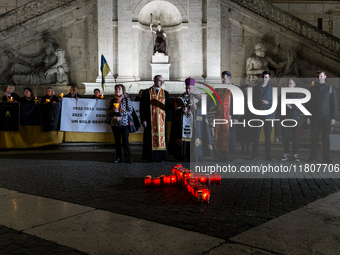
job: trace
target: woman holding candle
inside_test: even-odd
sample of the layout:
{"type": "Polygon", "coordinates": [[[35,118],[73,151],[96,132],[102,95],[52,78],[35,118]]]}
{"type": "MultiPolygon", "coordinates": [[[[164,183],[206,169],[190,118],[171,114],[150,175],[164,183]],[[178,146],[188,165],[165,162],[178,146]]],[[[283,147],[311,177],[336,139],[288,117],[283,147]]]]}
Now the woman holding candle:
{"type": "Polygon", "coordinates": [[[114,163],[118,163],[122,162],[122,148],[121,139],[122,141],[124,150],[125,162],[128,163],[133,163],[130,158],[129,135],[129,127],[128,116],[132,114],[133,109],[132,104],[130,99],[126,93],[125,86],[121,84],[117,84],[115,87],[115,97],[109,101],[109,105],[107,111],[107,115],[112,116],[111,121],[111,126],[112,130],[115,140],[115,145],[117,157],[114,163]]]}
{"type": "Polygon", "coordinates": [[[15,87],[11,85],[9,85],[6,92],[3,92],[3,96],[4,94],[2,101],[7,102],[19,102],[20,98],[20,96],[13,91],[15,91],[15,87]]]}
{"type": "Polygon", "coordinates": [[[42,97],[41,102],[41,104],[54,103],[59,102],[58,98],[57,97],[56,95],[55,97],[55,93],[52,87],[47,87],[46,91],[46,95],[42,97]]]}
{"type": "Polygon", "coordinates": [[[20,98],[20,101],[18,101],[22,104],[35,104],[34,100],[35,98],[32,94],[32,89],[28,87],[26,88],[24,88],[24,97],[20,98]]]}

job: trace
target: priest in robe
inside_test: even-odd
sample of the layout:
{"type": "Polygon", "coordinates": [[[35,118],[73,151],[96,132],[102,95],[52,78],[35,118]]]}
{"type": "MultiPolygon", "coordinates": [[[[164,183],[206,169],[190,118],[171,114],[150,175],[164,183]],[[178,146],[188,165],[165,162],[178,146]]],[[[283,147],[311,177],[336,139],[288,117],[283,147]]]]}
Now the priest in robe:
{"type": "Polygon", "coordinates": [[[154,85],[148,89],[144,90],[140,102],[140,115],[142,126],[144,127],[143,144],[143,151],[142,156],[143,160],[147,160],[150,162],[160,162],[168,160],[167,143],[167,118],[170,113],[174,109],[174,105],[170,98],[169,93],[161,88],[165,81],[161,75],[156,75],[154,78],[154,85]]]}

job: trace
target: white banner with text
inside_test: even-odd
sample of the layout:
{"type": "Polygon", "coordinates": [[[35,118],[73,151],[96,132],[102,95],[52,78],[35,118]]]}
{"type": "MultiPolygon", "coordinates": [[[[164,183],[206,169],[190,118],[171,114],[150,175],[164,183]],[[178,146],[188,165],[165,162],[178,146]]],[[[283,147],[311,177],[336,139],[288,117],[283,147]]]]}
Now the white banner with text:
{"type": "MultiPolygon", "coordinates": [[[[107,133],[111,133],[111,126],[105,123],[106,117],[106,110],[109,104],[109,100],[93,99],[84,99],[64,98],[62,103],[61,120],[60,131],[77,132],[88,132],[107,133]]],[[[139,102],[132,102],[137,115],[139,116],[139,102]]],[[[143,128],[141,128],[135,133],[142,133],[143,128]]]]}

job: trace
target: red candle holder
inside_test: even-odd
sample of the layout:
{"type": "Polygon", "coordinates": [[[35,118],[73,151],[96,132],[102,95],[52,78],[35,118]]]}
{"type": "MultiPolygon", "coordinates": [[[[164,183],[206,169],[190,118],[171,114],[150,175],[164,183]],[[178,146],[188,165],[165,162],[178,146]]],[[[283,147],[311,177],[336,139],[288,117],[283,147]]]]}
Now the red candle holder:
{"type": "Polygon", "coordinates": [[[179,170],[177,169],[182,167],[182,165],[180,164],[177,165],[172,167],[172,173],[175,173],[177,171],[179,170]]]}
{"type": "Polygon", "coordinates": [[[160,186],[161,184],[161,178],[159,177],[153,177],[152,180],[152,185],[155,186],[160,186]]]}
{"type": "Polygon", "coordinates": [[[148,186],[152,185],[151,175],[149,175],[145,177],[144,182],[146,186],[148,186]]]}
{"type": "Polygon", "coordinates": [[[174,174],[170,175],[171,186],[172,185],[177,185],[177,178],[175,174],[174,174]]]}
{"type": "Polygon", "coordinates": [[[211,176],[211,184],[221,184],[221,175],[217,174],[215,174],[211,176]]]}
{"type": "Polygon", "coordinates": [[[207,177],[204,175],[200,175],[198,178],[199,182],[203,184],[206,184],[207,180],[207,177]]]}
{"type": "Polygon", "coordinates": [[[210,190],[206,189],[204,189],[202,190],[203,194],[203,202],[205,203],[209,203],[210,201],[210,190]]]}
{"type": "Polygon", "coordinates": [[[163,185],[168,186],[170,186],[171,182],[171,177],[168,175],[164,175],[163,178],[163,185]]]}

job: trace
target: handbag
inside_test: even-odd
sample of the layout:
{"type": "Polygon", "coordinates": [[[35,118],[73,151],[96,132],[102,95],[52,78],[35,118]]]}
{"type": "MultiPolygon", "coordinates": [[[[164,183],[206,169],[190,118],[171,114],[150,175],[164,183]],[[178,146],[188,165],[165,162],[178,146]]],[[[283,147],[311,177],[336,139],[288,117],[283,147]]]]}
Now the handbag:
{"type": "Polygon", "coordinates": [[[131,133],[133,133],[137,131],[135,127],[134,121],[132,115],[128,115],[129,131],[131,133]]]}
{"type": "Polygon", "coordinates": [[[129,128],[129,132],[132,133],[136,132],[139,129],[140,125],[140,124],[137,114],[136,115],[134,108],[131,115],[128,115],[129,128]]]}

